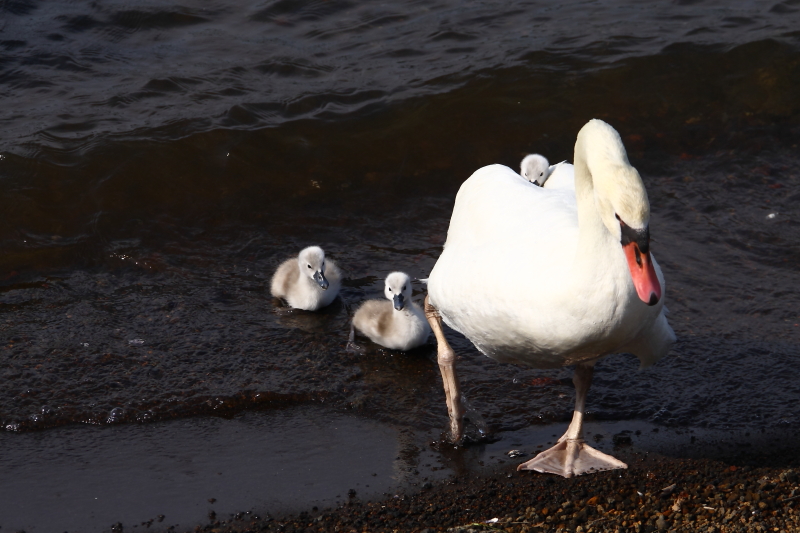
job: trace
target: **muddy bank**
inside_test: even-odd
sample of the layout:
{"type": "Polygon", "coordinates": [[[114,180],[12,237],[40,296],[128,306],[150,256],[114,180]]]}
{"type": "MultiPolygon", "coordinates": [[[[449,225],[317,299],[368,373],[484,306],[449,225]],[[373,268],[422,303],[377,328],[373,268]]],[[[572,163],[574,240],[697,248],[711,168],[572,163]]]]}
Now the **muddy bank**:
{"type": "Polygon", "coordinates": [[[263,518],[247,512],[224,518],[211,513],[207,525],[194,527],[193,531],[234,532],[257,531],[306,532],[398,531],[432,533],[439,530],[460,533],[483,531],[501,531],[516,533],[547,531],[582,532],[646,532],[663,531],[686,532],[705,531],[717,533],[761,531],[790,532],[800,529],[800,463],[796,448],[775,448],[768,454],[727,452],[726,457],[718,459],[678,459],[630,448],[618,450],[616,454],[630,465],[628,469],[569,479],[514,470],[516,463],[503,465],[483,474],[457,475],[443,482],[424,484],[418,492],[389,495],[381,501],[360,501],[357,493],[351,493],[350,501],[336,508],[319,509],[315,507],[299,514],[263,518]]]}

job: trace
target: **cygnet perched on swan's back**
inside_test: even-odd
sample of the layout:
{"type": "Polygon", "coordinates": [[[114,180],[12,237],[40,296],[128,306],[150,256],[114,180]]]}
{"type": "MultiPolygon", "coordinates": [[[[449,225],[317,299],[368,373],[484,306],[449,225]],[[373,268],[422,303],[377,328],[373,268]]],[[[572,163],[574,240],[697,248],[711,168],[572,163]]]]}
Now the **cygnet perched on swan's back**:
{"type": "Polygon", "coordinates": [[[287,260],[279,266],[272,278],[271,285],[271,292],[274,297],[285,299],[291,307],[311,311],[317,310],[330,304],[337,297],[341,284],[341,274],[334,262],[325,259],[325,254],[319,246],[312,246],[304,249],[299,253],[298,257],[287,260]]]}
{"type": "Polygon", "coordinates": [[[543,187],[548,178],[559,164],[553,165],[549,165],[549,161],[543,156],[539,154],[530,154],[523,159],[521,163],[521,168],[520,175],[528,181],[537,185],[543,187]]]}
{"type": "Polygon", "coordinates": [[[388,300],[370,300],[364,303],[356,312],[353,319],[354,327],[374,342],[387,348],[405,351],[412,349],[425,343],[430,333],[430,327],[421,308],[411,300],[411,281],[408,275],[402,272],[393,272],[386,278],[384,294],[388,300]]]}

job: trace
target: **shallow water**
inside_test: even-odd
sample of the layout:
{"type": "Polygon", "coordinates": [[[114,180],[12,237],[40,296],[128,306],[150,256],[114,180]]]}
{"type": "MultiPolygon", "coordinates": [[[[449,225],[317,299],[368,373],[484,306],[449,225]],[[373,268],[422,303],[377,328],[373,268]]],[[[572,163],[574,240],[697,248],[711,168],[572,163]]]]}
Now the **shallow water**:
{"type": "MultiPolygon", "coordinates": [[[[405,355],[368,347],[363,357],[345,352],[350,313],[364,298],[381,297],[383,276],[396,268],[426,278],[441,250],[457,186],[478,167],[499,162],[515,168],[526,152],[539,151],[554,161],[571,160],[576,131],[591,117],[603,118],[617,128],[648,189],[652,207],[653,248],[667,279],[667,306],[679,341],[670,355],[643,373],[632,355],[611,356],[598,365],[588,404],[593,420],[640,420],[664,426],[749,429],[795,426],[800,390],[793,377],[800,345],[800,161],[796,155],[800,128],[800,3],[788,2],[678,2],[653,8],[624,2],[492,3],[465,6],[450,2],[393,4],[280,0],[255,4],[69,3],[14,1],[1,5],[0,118],[0,329],[2,333],[0,421],[12,440],[17,433],[79,423],[135,426],[174,418],[221,416],[286,408],[315,409],[320,405],[421,435],[444,430],[447,415],[432,344],[405,355]],[[322,313],[290,312],[269,297],[268,281],[278,263],[308,244],[320,244],[346,272],[342,298],[322,313]]],[[[570,370],[538,371],[493,363],[453,332],[465,394],[496,435],[570,418],[573,391],[570,370]]]]}
{"type": "Polygon", "coordinates": [[[361,497],[381,495],[402,483],[402,460],[397,460],[399,435],[382,425],[332,413],[290,410],[266,414],[251,414],[230,420],[215,418],[197,418],[138,426],[127,425],[101,428],[75,426],[19,436],[4,433],[0,438],[5,449],[0,494],[3,502],[0,526],[16,531],[101,531],[118,522],[129,528],[165,530],[170,527],[185,531],[206,520],[212,511],[222,518],[256,509],[262,512],[313,505],[330,506],[348,499],[347,491],[352,488],[361,497]]]}
{"type": "MultiPolygon", "coordinates": [[[[353,415],[344,415],[322,408],[297,407],[265,413],[246,412],[231,419],[199,417],[135,426],[71,426],[46,432],[0,433],[4,474],[0,481],[0,526],[14,531],[107,531],[113,528],[137,531],[190,531],[198,524],[240,517],[280,521],[285,514],[323,510],[354,501],[370,501],[403,498],[410,492],[429,490],[435,482],[455,477],[462,479],[484,474],[536,476],[529,472],[515,474],[516,465],[530,458],[532,453],[552,445],[565,426],[535,425],[502,434],[502,439],[458,449],[428,445],[437,432],[400,432],[353,415]]],[[[792,431],[746,432],[739,431],[665,428],[652,422],[634,421],[590,422],[585,425],[585,437],[598,449],[628,458],[651,454],[733,460],[733,465],[764,464],[764,446],[776,446],[780,453],[793,450],[792,431]]]]}

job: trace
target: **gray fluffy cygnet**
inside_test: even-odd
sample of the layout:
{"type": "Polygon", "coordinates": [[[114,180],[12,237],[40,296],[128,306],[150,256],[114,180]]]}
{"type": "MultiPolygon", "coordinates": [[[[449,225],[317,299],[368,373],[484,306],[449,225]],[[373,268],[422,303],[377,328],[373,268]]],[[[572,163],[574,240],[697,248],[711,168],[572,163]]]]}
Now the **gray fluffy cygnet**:
{"type": "Polygon", "coordinates": [[[335,299],[339,292],[341,284],[341,274],[337,266],[332,261],[326,260],[323,250],[317,246],[311,246],[302,250],[296,258],[288,259],[279,266],[271,280],[271,293],[274,297],[284,299],[291,307],[311,311],[320,309],[328,305],[335,299]]]}
{"type": "Polygon", "coordinates": [[[549,165],[549,161],[543,156],[539,154],[531,154],[522,159],[520,174],[523,178],[538,186],[543,187],[548,178],[557,165],[549,165]]]}
{"type": "Polygon", "coordinates": [[[387,300],[370,300],[364,303],[356,312],[353,319],[353,327],[376,343],[390,349],[405,351],[418,347],[426,342],[430,333],[430,327],[421,308],[411,300],[412,293],[410,277],[402,272],[393,272],[386,278],[384,294],[387,300]]]}

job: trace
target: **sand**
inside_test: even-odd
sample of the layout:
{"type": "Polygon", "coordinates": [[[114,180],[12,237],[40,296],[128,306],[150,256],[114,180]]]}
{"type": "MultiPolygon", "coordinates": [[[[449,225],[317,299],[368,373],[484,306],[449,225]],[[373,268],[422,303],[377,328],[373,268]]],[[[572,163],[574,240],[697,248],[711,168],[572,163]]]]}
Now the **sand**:
{"type": "Polygon", "coordinates": [[[258,516],[245,512],[225,519],[210,513],[208,525],[195,527],[193,531],[219,532],[273,531],[286,532],[354,532],[372,531],[433,533],[440,531],[463,533],[483,531],[528,532],[650,532],[657,531],[722,533],[745,532],[800,532],[800,456],[791,444],[789,449],[717,459],[680,459],[629,449],[617,450],[616,455],[629,464],[629,468],[568,479],[529,472],[516,472],[514,464],[502,465],[482,475],[457,476],[437,483],[424,482],[402,494],[387,494],[382,501],[361,501],[353,490],[347,503],[332,509],[313,508],[299,514],[284,516],[258,516]]]}

